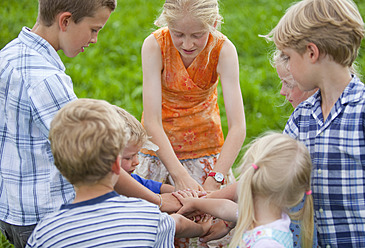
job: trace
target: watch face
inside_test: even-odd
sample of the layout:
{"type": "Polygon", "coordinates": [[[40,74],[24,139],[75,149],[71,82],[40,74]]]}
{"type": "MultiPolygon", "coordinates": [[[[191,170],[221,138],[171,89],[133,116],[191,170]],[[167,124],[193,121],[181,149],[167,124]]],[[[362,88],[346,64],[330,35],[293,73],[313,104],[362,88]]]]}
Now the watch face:
{"type": "Polygon", "coordinates": [[[218,172],[217,172],[214,178],[215,178],[217,182],[222,182],[224,178],[223,174],[218,172]]]}

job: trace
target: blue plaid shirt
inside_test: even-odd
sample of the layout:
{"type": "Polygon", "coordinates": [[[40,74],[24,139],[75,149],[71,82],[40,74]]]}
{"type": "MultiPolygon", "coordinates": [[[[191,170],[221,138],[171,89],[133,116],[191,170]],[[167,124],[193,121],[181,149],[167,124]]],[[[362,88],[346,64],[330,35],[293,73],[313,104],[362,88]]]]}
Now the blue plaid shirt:
{"type": "Polygon", "coordinates": [[[49,143],[48,136],[51,120],[59,109],[67,103],[76,98],[70,77],[65,74],[65,68],[59,56],[53,47],[45,40],[24,27],[17,38],[12,41],[0,51],[0,220],[15,225],[30,225],[35,224],[46,214],[58,209],[63,204],[73,199],[74,193],[73,186],[63,178],[55,166],[49,143]]]}
{"type": "Polygon", "coordinates": [[[315,218],[319,235],[318,242],[321,247],[356,247],[365,247],[365,140],[364,136],[365,118],[365,86],[355,75],[351,81],[335,104],[326,120],[324,121],[321,108],[321,95],[319,91],[298,106],[293,113],[287,123],[284,132],[306,144],[311,154],[313,166],[312,175],[312,187],[314,202],[315,218]]]}

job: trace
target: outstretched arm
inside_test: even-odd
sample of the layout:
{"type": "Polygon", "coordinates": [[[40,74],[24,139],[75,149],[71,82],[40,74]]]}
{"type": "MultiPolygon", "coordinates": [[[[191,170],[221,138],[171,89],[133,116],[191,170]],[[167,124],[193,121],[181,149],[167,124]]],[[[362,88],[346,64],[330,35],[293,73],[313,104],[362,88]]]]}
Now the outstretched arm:
{"type": "Polygon", "coordinates": [[[159,209],[164,212],[172,213],[178,211],[181,206],[180,202],[171,193],[167,194],[161,194],[161,198],[156,194],[138,182],[125,171],[124,170],[120,170],[119,178],[114,188],[116,192],[122,195],[129,197],[134,197],[143,199],[162,207],[159,209]],[[162,206],[161,204],[161,200],[162,198],[162,206]]]}
{"type": "Polygon", "coordinates": [[[227,199],[237,202],[238,200],[236,190],[237,192],[237,188],[238,182],[236,182],[234,183],[229,185],[219,190],[211,192],[212,193],[207,194],[206,198],[216,198],[227,199]]]}
{"type": "MultiPolygon", "coordinates": [[[[218,159],[214,167],[214,171],[220,172],[225,175],[226,175],[233,164],[243,144],[246,134],[246,128],[243,101],[240,87],[239,76],[239,69],[237,52],[232,42],[227,39],[224,43],[221,51],[218,63],[217,70],[220,76],[225,106],[228,125],[228,132],[223,146],[218,159]]],[[[218,190],[220,185],[212,177],[208,177],[203,185],[205,190],[208,191],[218,190]]]]}
{"type": "Polygon", "coordinates": [[[161,85],[162,59],[161,50],[154,36],[152,35],[146,38],[142,47],[142,58],[143,80],[143,96],[144,124],[148,133],[151,137],[152,142],[159,146],[159,150],[156,152],[158,157],[166,167],[173,179],[177,190],[181,190],[189,188],[202,191],[203,189],[188,173],[176,156],[166,134],[165,134],[162,123],[161,102],[162,100],[161,85]]]}
{"type": "Polygon", "coordinates": [[[183,207],[177,212],[184,215],[189,215],[195,211],[199,211],[230,222],[237,222],[237,217],[238,205],[234,202],[230,200],[226,199],[217,199],[197,198],[187,197],[187,193],[183,191],[175,192],[174,191],[173,195],[178,198],[183,207]]]}

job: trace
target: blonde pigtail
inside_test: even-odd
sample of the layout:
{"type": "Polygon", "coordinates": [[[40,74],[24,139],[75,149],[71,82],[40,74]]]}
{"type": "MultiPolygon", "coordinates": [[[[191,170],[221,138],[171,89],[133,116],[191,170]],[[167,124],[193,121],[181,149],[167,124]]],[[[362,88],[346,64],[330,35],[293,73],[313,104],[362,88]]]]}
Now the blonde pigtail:
{"type": "Polygon", "coordinates": [[[314,220],[314,219],[313,198],[311,194],[308,195],[307,194],[304,203],[301,220],[302,220],[301,227],[301,246],[304,247],[311,247],[313,243],[314,220]]]}
{"type": "Polygon", "coordinates": [[[242,166],[245,171],[240,177],[238,187],[238,209],[243,211],[238,211],[238,218],[234,234],[231,241],[229,246],[230,248],[243,247],[242,240],[243,233],[248,230],[252,228],[255,221],[254,200],[253,196],[252,189],[253,180],[256,169],[247,163],[245,166],[242,166]]]}

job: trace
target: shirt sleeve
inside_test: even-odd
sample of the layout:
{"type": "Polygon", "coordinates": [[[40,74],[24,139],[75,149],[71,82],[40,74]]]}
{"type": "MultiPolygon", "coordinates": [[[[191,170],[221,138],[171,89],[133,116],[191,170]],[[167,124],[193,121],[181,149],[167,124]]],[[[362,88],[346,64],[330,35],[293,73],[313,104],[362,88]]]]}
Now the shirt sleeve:
{"type": "Polygon", "coordinates": [[[149,189],[153,192],[159,195],[162,184],[162,183],[157,181],[145,179],[136,174],[131,174],[132,177],[144,186],[149,189]]]}
{"type": "Polygon", "coordinates": [[[294,111],[289,118],[283,131],[284,134],[288,134],[290,136],[295,139],[297,139],[298,135],[298,127],[296,123],[297,123],[297,118],[296,118],[298,111],[294,111]]]}
{"type": "Polygon", "coordinates": [[[166,213],[161,213],[160,218],[159,225],[158,223],[156,238],[154,247],[158,248],[163,247],[169,247],[173,248],[174,246],[174,239],[176,228],[175,222],[173,218],[166,213]]]}
{"type": "Polygon", "coordinates": [[[30,103],[32,110],[34,120],[39,128],[43,134],[47,137],[49,132],[50,124],[53,118],[58,111],[60,109],[65,105],[71,101],[77,98],[73,90],[72,80],[69,76],[65,74],[60,73],[58,74],[54,74],[48,77],[42,81],[34,84],[28,88],[28,94],[30,99],[30,103]]]}

